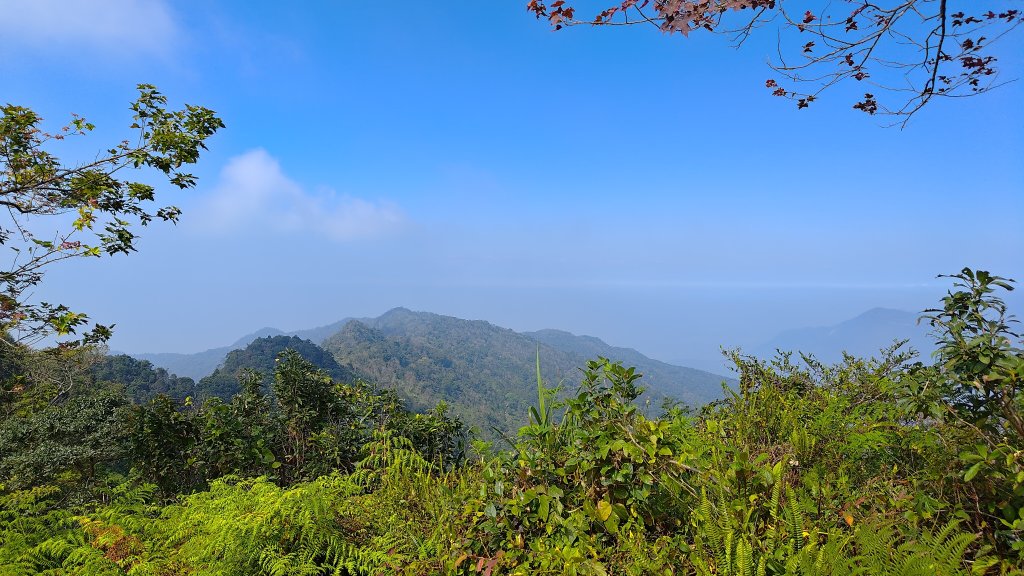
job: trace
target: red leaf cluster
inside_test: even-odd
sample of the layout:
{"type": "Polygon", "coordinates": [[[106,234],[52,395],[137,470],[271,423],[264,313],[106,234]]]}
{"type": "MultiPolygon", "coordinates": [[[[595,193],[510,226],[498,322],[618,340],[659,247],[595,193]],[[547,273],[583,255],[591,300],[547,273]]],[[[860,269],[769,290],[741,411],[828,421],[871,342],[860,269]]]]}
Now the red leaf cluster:
{"type": "Polygon", "coordinates": [[[863,101],[856,103],[852,108],[860,110],[870,115],[874,115],[878,109],[878,104],[873,95],[869,93],[866,93],[863,101]]]}

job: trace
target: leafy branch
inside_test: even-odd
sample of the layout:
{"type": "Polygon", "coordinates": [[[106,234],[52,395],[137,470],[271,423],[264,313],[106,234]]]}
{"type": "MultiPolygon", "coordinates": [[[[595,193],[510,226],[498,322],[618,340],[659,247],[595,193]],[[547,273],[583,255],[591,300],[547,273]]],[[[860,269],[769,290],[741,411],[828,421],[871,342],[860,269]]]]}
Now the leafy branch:
{"type": "MultiPolygon", "coordinates": [[[[41,129],[42,118],[29,108],[9,104],[0,107],[0,206],[7,212],[0,227],[0,246],[8,247],[11,258],[0,272],[0,331],[12,334],[16,342],[33,344],[51,335],[70,336],[88,324],[88,316],[59,304],[33,301],[32,289],[43,281],[45,270],[60,261],[76,258],[91,258],[135,251],[136,226],[146,226],[155,219],[175,223],[182,212],[176,206],[150,207],[156,198],[154,185],[118,176],[124,170],[155,170],[180,190],[196,186],[196,177],[183,169],[197,162],[208,138],[225,125],[210,109],[189,105],[179,110],[167,110],[167,98],[149,84],[139,84],[139,98],[132,103],[134,142],[127,139],[99,154],[92,162],[68,166],[46,149],[65,138],[87,136],[96,126],[77,114],[55,134],[41,129]]],[[[78,340],[66,341],[65,345],[102,342],[110,337],[110,326],[96,325],[78,340]]]]}

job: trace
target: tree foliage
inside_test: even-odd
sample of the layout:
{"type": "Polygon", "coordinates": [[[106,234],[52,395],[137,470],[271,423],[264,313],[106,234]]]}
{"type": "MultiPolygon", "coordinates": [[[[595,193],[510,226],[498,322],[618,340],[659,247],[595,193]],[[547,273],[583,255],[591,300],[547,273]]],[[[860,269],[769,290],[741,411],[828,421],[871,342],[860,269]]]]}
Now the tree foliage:
{"type": "Polygon", "coordinates": [[[253,370],[261,374],[265,392],[271,393],[278,356],[287,349],[296,353],[335,380],[350,382],[356,380],[354,372],[339,365],[331,354],[310,341],[293,336],[281,335],[254,339],[245,348],[229,352],[222,363],[212,373],[199,381],[196,392],[200,398],[218,397],[226,401],[239,391],[240,375],[247,370],[253,370]]]}
{"type": "Polygon", "coordinates": [[[458,447],[460,424],[445,418],[443,406],[431,414],[409,414],[392,393],[334,381],[294,351],[279,356],[271,395],[265,394],[259,372],[242,372],[239,392],[227,402],[215,397],[196,407],[162,397],[125,412],[127,396],[79,389],[55,405],[32,405],[9,431],[64,430],[64,452],[17,439],[13,456],[0,454],[0,574],[237,574],[729,575],[1024,574],[1024,475],[1020,463],[1022,439],[1012,419],[1020,413],[1018,369],[1024,354],[998,290],[1013,288],[1011,280],[965,268],[939,308],[926,313],[941,344],[936,363],[924,363],[897,344],[874,359],[847,357],[835,366],[789,352],[767,360],[731,353],[740,381],[723,399],[694,411],[672,408],[656,419],[636,407],[643,379],[636,370],[601,357],[585,365],[578,388],[548,389],[536,370],[536,402],[508,451],[479,442],[469,458],[458,447]],[[133,436],[121,464],[89,468],[96,438],[110,431],[116,413],[133,436]],[[47,473],[28,479],[20,462],[54,460],[47,473]]]}
{"type": "Polygon", "coordinates": [[[123,385],[136,403],[142,403],[162,394],[179,401],[196,394],[196,385],[192,379],[179,377],[169,373],[163,368],[153,366],[150,362],[136,359],[127,355],[119,354],[105,356],[97,361],[90,369],[91,376],[98,382],[118,383],[123,385]]]}
{"type": "MultiPolygon", "coordinates": [[[[89,324],[87,316],[60,304],[33,301],[30,290],[41,282],[48,267],[63,260],[134,252],[138,228],[156,220],[175,222],[181,213],[175,206],[151,207],[156,200],[156,187],[143,181],[123,178],[121,172],[132,171],[157,174],[173,186],[182,189],[195,186],[196,178],[184,169],[197,162],[207,140],[224,124],[210,109],[189,105],[179,110],[168,110],[166,97],[149,84],[139,84],[139,98],[132,104],[134,137],[108,147],[91,160],[78,164],[67,164],[49,150],[65,138],[84,137],[96,127],[76,114],[69,123],[53,134],[42,129],[42,118],[30,108],[9,104],[0,107],[0,204],[6,216],[0,227],[0,245],[9,249],[10,260],[0,272],[0,332],[11,333],[16,341],[34,343],[49,335],[68,336],[89,324]]],[[[97,324],[81,335],[80,344],[106,341],[111,328],[97,324]]]]}

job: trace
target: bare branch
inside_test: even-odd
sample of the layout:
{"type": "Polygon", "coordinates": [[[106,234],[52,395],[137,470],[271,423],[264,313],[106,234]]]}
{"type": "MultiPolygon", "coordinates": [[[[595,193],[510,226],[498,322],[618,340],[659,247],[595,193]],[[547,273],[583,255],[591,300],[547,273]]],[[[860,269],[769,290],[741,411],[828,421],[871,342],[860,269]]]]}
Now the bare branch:
{"type": "Polygon", "coordinates": [[[797,14],[786,11],[796,0],[625,0],[600,12],[591,19],[579,17],[571,2],[531,0],[526,7],[539,18],[546,18],[555,29],[577,25],[606,26],[654,25],[664,32],[686,35],[699,30],[728,35],[737,48],[747,42],[757,29],[775,23],[778,31],[777,57],[768,64],[790,84],[811,85],[807,90],[782,85],[771,79],[767,84],[773,95],[795,100],[802,109],[828,90],[847,81],[869,83],[873,92],[889,94],[895,103],[885,105],[869,92],[853,106],[870,114],[883,114],[901,117],[901,125],[938,96],[959,98],[984,93],[1006,82],[996,82],[995,58],[990,48],[1024,22],[1021,10],[988,10],[975,6],[975,14],[951,13],[949,0],[850,0],[821,2],[820,13],[807,9],[808,2],[800,3],[797,14]],[[801,60],[786,57],[795,53],[801,60]],[[629,18],[631,11],[640,18],[629,18]]]}

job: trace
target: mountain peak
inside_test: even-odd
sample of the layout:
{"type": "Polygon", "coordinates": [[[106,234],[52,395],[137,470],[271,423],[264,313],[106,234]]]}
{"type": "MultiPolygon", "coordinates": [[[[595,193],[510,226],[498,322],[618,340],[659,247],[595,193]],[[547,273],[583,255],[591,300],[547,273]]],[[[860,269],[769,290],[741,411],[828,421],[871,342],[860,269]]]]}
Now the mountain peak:
{"type": "Polygon", "coordinates": [[[776,350],[797,351],[811,354],[824,362],[839,362],[843,351],[859,357],[877,357],[880,351],[890,346],[896,338],[909,340],[909,347],[923,353],[928,353],[934,348],[926,325],[917,324],[918,314],[896,309],[877,307],[868,310],[848,320],[829,326],[803,328],[784,331],[762,345],[753,347],[752,354],[765,358],[774,356],[776,350]]]}
{"type": "Polygon", "coordinates": [[[596,337],[578,336],[559,330],[546,330],[534,333],[521,333],[480,320],[468,320],[446,315],[395,308],[378,317],[351,321],[340,331],[324,341],[323,346],[343,366],[349,366],[374,384],[395,390],[415,410],[428,410],[441,400],[448,403],[455,414],[485,433],[495,428],[509,433],[519,426],[536,395],[536,363],[539,355],[544,382],[565,384],[570,389],[578,382],[579,371],[588,361],[600,356],[620,361],[644,374],[645,398],[658,405],[661,398],[671,397],[697,406],[720,396],[723,377],[652,360],[634,350],[610,346],[596,337]]]}
{"type": "Polygon", "coordinates": [[[350,320],[336,333],[324,340],[323,344],[326,346],[331,342],[336,342],[354,339],[366,339],[379,340],[384,338],[383,334],[359,320],[350,320]]]}
{"type": "Polygon", "coordinates": [[[356,377],[351,371],[339,365],[331,355],[312,342],[292,335],[279,334],[255,338],[246,347],[230,351],[226,356],[222,364],[210,375],[201,379],[198,384],[200,396],[205,397],[216,396],[228,401],[239,389],[238,373],[245,368],[253,369],[264,375],[264,386],[268,391],[273,378],[277,356],[286,349],[291,349],[336,380],[347,382],[353,381],[356,377]]]}

